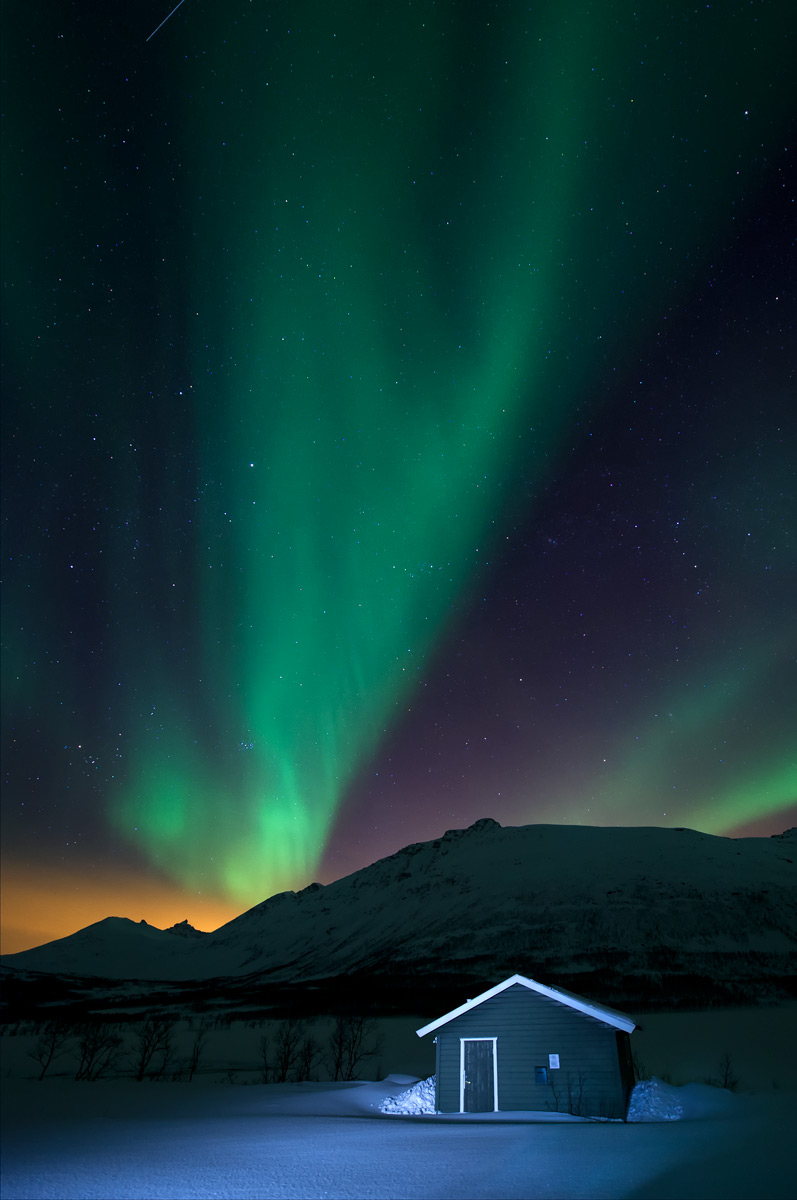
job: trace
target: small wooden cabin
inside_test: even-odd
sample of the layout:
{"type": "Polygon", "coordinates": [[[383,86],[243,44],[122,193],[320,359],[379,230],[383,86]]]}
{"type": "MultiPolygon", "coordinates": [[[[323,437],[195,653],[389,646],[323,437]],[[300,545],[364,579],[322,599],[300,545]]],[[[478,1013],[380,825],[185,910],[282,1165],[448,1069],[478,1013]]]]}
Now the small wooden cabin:
{"type": "Polygon", "coordinates": [[[620,1013],[564,991],[516,974],[416,1031],[419,1037],[436,1033],[436,1107],[440,1112],[541,1111],[571,1112],[576,1115],[624,1118],[634,1080],[629,1037],[636,1023],[620,1013]]]}

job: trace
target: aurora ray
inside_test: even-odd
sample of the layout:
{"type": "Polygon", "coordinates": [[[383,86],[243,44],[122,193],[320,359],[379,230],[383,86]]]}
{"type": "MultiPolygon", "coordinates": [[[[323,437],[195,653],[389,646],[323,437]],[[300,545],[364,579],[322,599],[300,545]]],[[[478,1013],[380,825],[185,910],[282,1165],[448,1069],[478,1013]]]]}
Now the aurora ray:
{"type": "MultiPolygon", "coordinates": [[[[685,303],[756,195],[751,178],[782,143],[790,116],[781,101],[789,64],[778,7],[637,13],[629,4],[548,3],[541,5],[398,4],[383,13],[360,0],[338,8],[322,4],[175,15],[139,60],[120,59],[130,96],[102,56],[93,67],[91,101],[71,85],[71,67],[56,60],[44,127],[88,129],[50,170],[46,155],[30,168],[31,197],[56,192],[55,206],[9,198],[16,237],[6,272],[24,303],[10,315],[15,351],[10,369],[25,449],[43,437],[42,460],[60,483],[36,517],[38,554],[55,520],[80,530],[37,580],[22,568],[7,592],[14,631],[7,668],[22,742],[35,746],[33,728],[48,727],[50,778],[75,780],[68,802],[75,825],[86,825],[102,774],[103,818],[117,849],[184,887],[244,905],[314,877],[357,777],[419,697],[453,626],[477,599],[510,530],[567,463],[578,423],[597,413],[607,385],[685,303]],[[55,690],[28,664],[59,659],[55,690]],[[77,466],[61,462],[57,429],[67,428],[77,466]],[[56,395],[54,419],[40,436],[42,395],[56,395]],[[31,593],[41,614],[32,630],[24,617],[31,593]]],[[[649,776],[633,762],[631,723],[615,736],[620,777],[608,790],[631,820],[634,785],[649,776]]],[[[776,804],[788,803],[789,755],[784,751],[776,804]]],[[[40,137],[34,114],[22,147],[40,137]]],[[[708,713],[690,728],[712,732],[708,713]]]]}

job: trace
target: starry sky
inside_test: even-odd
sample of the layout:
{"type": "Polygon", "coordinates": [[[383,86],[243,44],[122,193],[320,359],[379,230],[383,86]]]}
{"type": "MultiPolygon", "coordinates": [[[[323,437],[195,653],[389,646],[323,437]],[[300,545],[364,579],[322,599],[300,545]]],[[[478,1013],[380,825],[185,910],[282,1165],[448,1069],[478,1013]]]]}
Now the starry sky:
{"type": "Polygon", "coordinates": [[[210,929],[278,891],[336,879],[406,845],[489,816],[505,824],[683,825],[719,835],[773,835],[797,821],[795,256],[795,22],[790,0],[634,3],[623,0],[342,0],[188,0],[147,40],[171,6],[8,2],[3,27],[3,950],[23,949],[111,914],[210,929]]]}

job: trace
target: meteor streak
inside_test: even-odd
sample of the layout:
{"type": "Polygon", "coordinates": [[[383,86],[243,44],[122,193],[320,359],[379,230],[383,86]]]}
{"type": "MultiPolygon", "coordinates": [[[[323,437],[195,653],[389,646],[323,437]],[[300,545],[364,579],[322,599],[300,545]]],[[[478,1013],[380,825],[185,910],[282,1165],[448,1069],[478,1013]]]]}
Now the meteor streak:
{"type": "Polygon", "coordinates": [[[164,20],[151,33],[146,40],[148,42],[160,29],[181,6],[184,0],[179,0],[178,4],[174,7],[164,20]]]}

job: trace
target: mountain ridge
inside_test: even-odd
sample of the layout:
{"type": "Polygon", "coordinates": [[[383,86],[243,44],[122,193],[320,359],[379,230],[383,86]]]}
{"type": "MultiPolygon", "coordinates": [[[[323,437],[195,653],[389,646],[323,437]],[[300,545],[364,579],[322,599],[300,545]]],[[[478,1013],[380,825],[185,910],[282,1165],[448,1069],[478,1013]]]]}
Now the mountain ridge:
{"type": "Polygon", "coordinates": [[[270,984],[310,985],[336,977],[451,976],[487,979],[516,970],[579,990],[579,979],[611,977],[614,998],[623,977],[628,987],[711,973],[731,987],[792,992],[797,974],[797,899],[794,864],[797,830],[767,838],[729,839],[685,829],[534,825],[504,828],[488,817],[463,830],[454,829],[428,842],[414,843],[337,881],[273,895],[210,933],[195,931],[185,921],[165,931],[127,918],[107,917],[67,937],[0,959],[4,968],[89,978],[186,982],[244,978],[270,984]]]}

